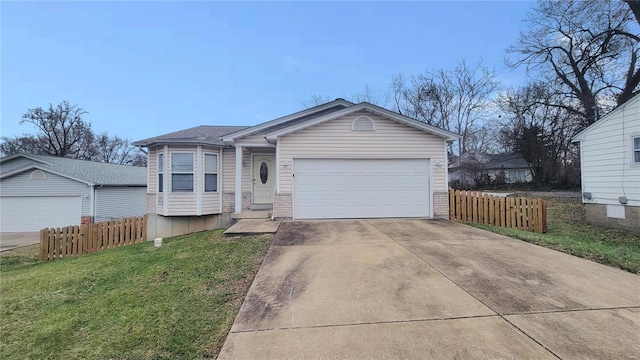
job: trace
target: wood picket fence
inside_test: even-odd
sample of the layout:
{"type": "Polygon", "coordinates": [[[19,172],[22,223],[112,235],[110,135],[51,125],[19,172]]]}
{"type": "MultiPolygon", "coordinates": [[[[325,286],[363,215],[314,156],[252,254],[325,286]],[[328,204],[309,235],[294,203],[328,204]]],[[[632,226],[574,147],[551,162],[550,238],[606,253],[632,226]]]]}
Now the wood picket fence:
{"type": "Polygon", "coordinates": [[[479,192],[449,189],[449,198],[450,220],[460,222],[468,222],[493,225],[503,227],[534,232],[543,233],[547,232],[547,213],[546,202],[541,199],[537,199],[518,197],[502,197],[494,196],[479,192]]]}
{"type": "Polygon", "coordinates": [[[125,218],[116,220],[72,226],[60,228],[45,228],[40,231],[40,258],[43,260],[51,260],[71,257],[141,242],[146,240],[147,226],[147,216],[125,218]]]}

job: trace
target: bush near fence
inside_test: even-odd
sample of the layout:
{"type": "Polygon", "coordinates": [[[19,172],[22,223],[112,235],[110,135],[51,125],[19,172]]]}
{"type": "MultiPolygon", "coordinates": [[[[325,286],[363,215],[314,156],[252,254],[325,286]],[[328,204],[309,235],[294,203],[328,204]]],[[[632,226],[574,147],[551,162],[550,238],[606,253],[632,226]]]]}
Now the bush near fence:
{"type": "Polygon", "coordinates": [[[461,222],[469,222],[492,225],[521,230],[542,233],[547,232],[547,215],[546,202],[541,199],[537,199],[517,197],[502,197],[494,196],[479,192],[450,189],[449,196],[450,220],[461,222]]]}
{"type": "Polygon", "coordinates": [[[50,260],[64,258],[81,255],[140,242],[145,241],[147,229],[146,230],[147,216],[125,218],[116,220],[72,226],[61,228],[45,228],[40,231],[40,258],[44,260],[50,260]]]}

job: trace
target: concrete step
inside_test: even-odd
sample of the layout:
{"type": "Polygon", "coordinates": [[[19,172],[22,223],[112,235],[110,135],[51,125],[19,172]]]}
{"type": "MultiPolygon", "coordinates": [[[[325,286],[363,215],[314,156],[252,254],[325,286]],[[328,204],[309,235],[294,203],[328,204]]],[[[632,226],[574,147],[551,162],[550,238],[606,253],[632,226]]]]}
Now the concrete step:
{"type": "Polygon", "coordinates": [[[249,211],[245,211],[239,214],[235,213],[230,216],[234,219],[270,219],[272,215],[272,213],[273,212],[264,210],[265,211],[259,211],[253,210],[249,211]]]}
{"type": "Polygon", "coordinates": [[[224,232],[225,235],[243,235],[266,234],[271,234],[276,232],[281,221],[272,221],[269,219],[240,219],[233,225],[224,232]]]}

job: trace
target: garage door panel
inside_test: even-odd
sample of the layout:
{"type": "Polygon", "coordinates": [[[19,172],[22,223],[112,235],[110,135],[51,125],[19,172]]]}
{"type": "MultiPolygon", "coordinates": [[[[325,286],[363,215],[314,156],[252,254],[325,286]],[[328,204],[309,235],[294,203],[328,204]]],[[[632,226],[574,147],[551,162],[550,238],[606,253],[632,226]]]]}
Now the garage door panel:
{"type": "Polygon", "coordinates": [[[294,216],[299,219],[308,218],[346,218],[369,217],[429,217],[429,164],[427,159],[294,159],[294,216]]]}
{"type": "Polygon", "coordinates": [[[81,196],[39,197],[4,197],[0,198],[0,231],[5,232],[27,232],[38,231],[47,227],[62,227],[79,224],[82,213],[82,201],[81,196]]]}

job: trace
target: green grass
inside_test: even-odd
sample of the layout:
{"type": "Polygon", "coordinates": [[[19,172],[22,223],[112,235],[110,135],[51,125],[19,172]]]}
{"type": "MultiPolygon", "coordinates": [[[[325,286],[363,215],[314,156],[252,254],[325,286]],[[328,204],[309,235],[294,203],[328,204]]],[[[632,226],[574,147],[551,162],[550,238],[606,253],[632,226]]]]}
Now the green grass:
{"type": "Polygon", "coordinates": [[[0,257],[0,359],[185,359],[215,357],[230,328],[253,277],[270,244],[270,236],[225,238],[220,230],[164,239],[162,247],[154,248],[152,241],[74,258],[45,262],[32,258],[28,248],[0,257]]]}
{"type": "Polygon", "coordinates": [[[478,224],[468,224],[473,226],[557,250],[588,259],[604,264],[620,268],[633,273],[640,273],[640,234],[629,231],[601,227],[587,224],[584,215],[584,208],[579,199],[571,198],[547,198],[548,218],[548,232],[543,234],[529,232],[478,224]]]}

